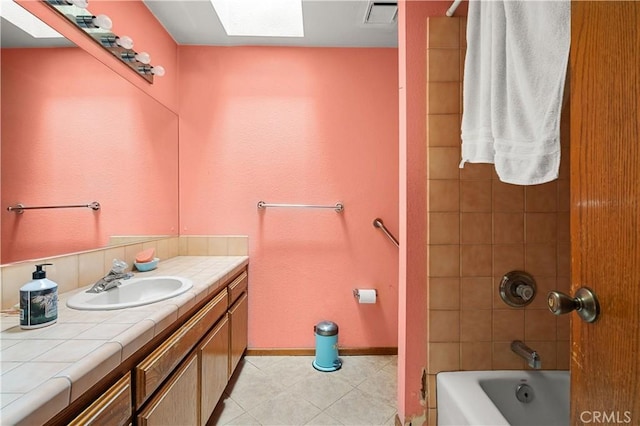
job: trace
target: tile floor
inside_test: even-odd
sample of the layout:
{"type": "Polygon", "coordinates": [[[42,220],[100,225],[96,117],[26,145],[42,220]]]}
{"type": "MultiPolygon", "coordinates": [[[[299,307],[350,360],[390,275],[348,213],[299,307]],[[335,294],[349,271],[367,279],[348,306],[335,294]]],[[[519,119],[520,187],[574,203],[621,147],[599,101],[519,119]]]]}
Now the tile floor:
{"type": "Polygon", "coordinates": [[[319,372],[312,367],[313,356],[247,356],[239,365],[209,424],[218,425],[358,425],[394,425],[396,410],[396,382],[397,356],[341,356],[343,367],[335,372],[319,372]]]}

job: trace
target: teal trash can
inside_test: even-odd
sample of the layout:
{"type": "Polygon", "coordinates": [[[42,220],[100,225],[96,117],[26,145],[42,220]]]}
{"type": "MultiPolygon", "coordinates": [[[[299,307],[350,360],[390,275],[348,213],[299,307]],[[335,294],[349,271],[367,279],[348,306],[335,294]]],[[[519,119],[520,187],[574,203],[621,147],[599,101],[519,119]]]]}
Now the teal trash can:
{"type": "Polygon", "coordinates": [[[323,321],[314,326],[315,342],[315,359],[312,364],[314,368],[320,371],[327,372],[335,371],[341,368],[342,363],[338,356],[338,325],[330,321],[323,321]]]}

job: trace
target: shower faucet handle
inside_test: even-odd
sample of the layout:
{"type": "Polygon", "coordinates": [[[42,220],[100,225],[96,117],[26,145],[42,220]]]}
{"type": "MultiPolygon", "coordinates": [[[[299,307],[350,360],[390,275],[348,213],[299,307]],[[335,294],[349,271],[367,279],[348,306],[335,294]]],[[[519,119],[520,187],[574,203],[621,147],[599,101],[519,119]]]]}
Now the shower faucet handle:
{"type": "Polygon", "coordinates": [[[598,300],[594,292],[590,288],[583,287],[577,290],[575,297],[572,297],[564,293],[557,291],[548,292],[547,300],[549,309],[553,314],[560,315],[568,313],[575,310],[584,321],[590,323],[596,320],[600,312],[600,308],[598,300]]]}
{"type": "Polygon", "coordinates": [[[531,303],[535,297],[536,291],[536,283],[534,277],[530,274],[524,271],[517,271],[511,271],[505,274],[500,282],[499,289],[501,299],[509,306],[517,308],[521,308],[531,303]]]}
{"type": "Polygon", "coordinates": [[[516,287],[515,291],[517,295],[521,297],[524,301],[528,301],[535,296],[535,292],[534,288],[529,285],[525,284],[521,284],[516,287]]]}

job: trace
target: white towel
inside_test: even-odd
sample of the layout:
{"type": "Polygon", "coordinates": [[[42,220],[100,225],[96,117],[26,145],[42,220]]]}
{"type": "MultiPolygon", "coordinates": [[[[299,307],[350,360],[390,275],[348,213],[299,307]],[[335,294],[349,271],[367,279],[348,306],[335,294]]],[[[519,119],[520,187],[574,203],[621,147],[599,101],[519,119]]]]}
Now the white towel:
{"type": "Polygon", "coordinates": [[[523,185],[541,184],[557,178],[560,161],[560,118],[570,42],[570,0],[545,1],[499,0],[486,1],[470,0],[467,29],[467,48],[464,77],[462,132],[462,168],[465,163],[494,163],[499,178],[504,182],[523,185]]]}

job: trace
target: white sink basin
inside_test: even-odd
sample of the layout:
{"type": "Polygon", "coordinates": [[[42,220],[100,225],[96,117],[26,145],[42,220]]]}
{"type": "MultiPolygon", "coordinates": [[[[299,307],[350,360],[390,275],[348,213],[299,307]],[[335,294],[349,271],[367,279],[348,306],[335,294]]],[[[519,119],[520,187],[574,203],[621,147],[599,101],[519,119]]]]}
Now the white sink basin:
{"type": "Polygon", "coordinates": [[[145,305],[174,297],[183,293],[192,288],[193,284],[191,280],[185,278],[173,276],[152,276],[154,277],[134,278],[126,280],[121,280],[122,284],[118,287],[98,293],[87,293],[86,290],[79,293],[71,297],[67,302],[67,306],[74,309],[83,310],[112,310],[145,305]]]}

